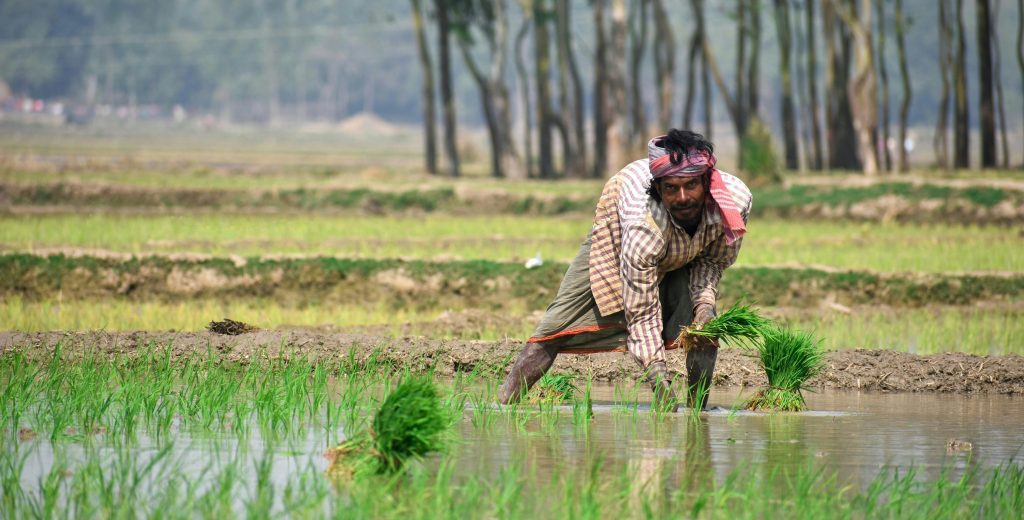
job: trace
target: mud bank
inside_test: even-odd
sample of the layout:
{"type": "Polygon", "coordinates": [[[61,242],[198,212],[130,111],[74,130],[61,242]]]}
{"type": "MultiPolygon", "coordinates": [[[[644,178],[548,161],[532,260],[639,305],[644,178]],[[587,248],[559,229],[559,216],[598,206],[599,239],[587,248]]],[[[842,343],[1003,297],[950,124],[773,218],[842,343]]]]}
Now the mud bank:
{"type": "MultiPolygon", "coordinates": [[[[150,349],[168,349],[173,357],[204,356],[209,352],[228,362],[244,362],[261,357],[302,355],[339,367],[364,364],[372,358],[377,367],[382,363],[394,369],[426,370],[433,368],[438,375],[449,377],[459,372],[475,372],[500,376],[522,346],[519,342],[446,341],[415,337],[395,339],[346,333],[327,334],[298,330],[294,331],[262,331],[234,336],[225,336],[208,333],[113,333],[99,332],[77,333],[0,333],[0,356],[20,351],[31,358],[48,359],[59,344],[63,356],[70,359],[96,355],[103,357],[122,355],[131,357],[150,349]]],[[[1015,355],[999,356],[977,356],[959,353],[949,353],[926,356],[882,350],[850,350],[827,353],[824,372],[809,382],[809,388],[898,392],[912,392],[1024,394],[1024,357],[1015,355]]],[[[561,355],[554,365],[555,372],[576,374],[584,377],[588,374],[601,381],[634,381],[641,371],[626,354],[610,353],[585,356],[561,355]]],[[[753,359],[734,349],[722,348],[713,381],[719,386],[761,386],[766,383],[763,373],[753,359]]],[[[684,356],[677,350],[668,353],[670,370],[684,372],[684,356]]]]}
{"type": "MultiPolygon", "coordinates": [[[[86,183],[63,183],[18,184],[0,181],[0,206],[5,213],[18,214],[77,213],[87,211],[139,214],[191,213],[198,211],[271,213],[278,212],[335,212],[361,214],[429,213],[434,212],[467,215],[517,214],[524,215],[591,215],[599,192],[572,196],[553,195],[541,193],[522,194],[503,191],[446,187],[396,192],[365,188],[333,189],[300,188],[265,189],[162,188],[86,183]]],[[[756,190],[753,218],[776,217],[863,221],[1015,225],[1024,222],[1024,193],[1017,185],[1005,186],[974,185],[957,187],[903,182],[887,182],[868,186],[803,185],[762,187],[756,190]]]]}
{"type": "MultiPolygon", "coordinates": [[[[61,295],[64,299],[120,298],[135,301],[149,300],[178,301],[182,298],[270,298],[295,305],[358,301],[369,305],[386,302],[411,308],[462,308],[507,309],[512,302],[529,309],[543,309],[554,295],[567,265],[550,262],[536,269],[526,269],[518,263],[477,260],[442,262],[313,257],[292,259],[152,256],[83,256],[15,254],[0,254],[0,293],[35,300],[61,295]]],[[[765,306],[810,307],[826,300],[844,305],[870,304],[899,306],[962,305],[982,301],[1012,301],[1024,295],[1024,276],[1016,274],[909,274],[780,267],[734,267],[723,277],[720,290],[727,299],[743,296],[765,306]]]]}

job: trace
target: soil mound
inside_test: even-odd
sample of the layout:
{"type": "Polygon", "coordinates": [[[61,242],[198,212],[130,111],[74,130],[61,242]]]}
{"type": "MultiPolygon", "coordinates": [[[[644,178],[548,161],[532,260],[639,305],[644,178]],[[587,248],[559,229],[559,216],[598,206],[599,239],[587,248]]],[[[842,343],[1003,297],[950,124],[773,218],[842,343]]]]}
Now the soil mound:
{"type": "MultiPolygon", "coordinates": [[[[497,342],[428,339],[419,337],[393,339],[366,335],[293,331],[257,331],[236,336],[227,336],[208,332],[188,333],[162,333],[148,332],[116,333],[100,332],[0,333],[0,355],[20,350],[32,358],[43,359],[50,357],[59,343],[65,357],[135,355],[153,348],[168,349],[173,357],[180,358],[213,352],[225,361],[246,362],[254,358],[301,355],[329,363],[350,362],[359,366],[371,359],[375,366],[388,365],[394,370],[433,370],[440,376],[452,376],[457,372],[473,372],[502,376],[521,347],[521,343],[509,340],[497,342]]],[[[978,356],[960,353],[946,353],[926,356],[883,350],[857,350],[828,352],[822,372],[804,387],[891,392],[915,392],[1024,394],[1024,357],[1016,355],[996,356],[978,356]]],[[[634,381],[641,374],[637,364],[625,354],[611,353],[583,356],[564,355],[557,358],[552,374],[567,373],[585,377],[589,374],[597,381],[634,381]]],[[[765,386],[766,380],[755,359],[735,349],[722,348],[718,359],[714,382],[718,386],[765,386]]],[[[669,353],[669,369],[679,374],[685,372],[683,356],[669,353]]]]}

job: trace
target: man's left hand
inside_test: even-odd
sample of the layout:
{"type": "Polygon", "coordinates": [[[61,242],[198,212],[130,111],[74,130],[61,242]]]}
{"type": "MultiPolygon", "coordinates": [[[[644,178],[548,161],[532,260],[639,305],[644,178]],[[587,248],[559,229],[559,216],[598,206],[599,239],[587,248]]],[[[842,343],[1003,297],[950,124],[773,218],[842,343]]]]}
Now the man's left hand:
{"type": "Polygon", "coordinates": [[[691,326],[697,329],[701,328],[716,316],[716,312],[713,305],[705,303],[699,303],[694,309],[694,317],[691,326]]]}

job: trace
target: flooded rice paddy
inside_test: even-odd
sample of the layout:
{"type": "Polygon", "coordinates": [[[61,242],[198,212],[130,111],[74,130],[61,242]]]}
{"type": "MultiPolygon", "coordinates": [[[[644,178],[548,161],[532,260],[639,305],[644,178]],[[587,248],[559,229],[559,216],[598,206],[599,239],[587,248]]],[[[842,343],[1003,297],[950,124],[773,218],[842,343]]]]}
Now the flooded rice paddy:
{"type": "MultiPolygon", "coordinates": [[[[469,392],[457,382],[442,383],[442,394],[456,416],[448,450],[413,464],[401,485],[419,492],[434,486],[453,486],[447,493],[487,493],[511,485],[550,506],[567,497],[558,495],[583,484],[619,490],[631,504],[640,496],[657,501],[657,497],[706,494],[735,485],[737,475],[762,481],[761,492],[793,493],[793,481],[851,493],[867,493],[890,473],[920,483],[979,477],[983,482],[1002,467],[1019,467],[1024,457],[1024,400],[1014,396],[982,395],[891,394],[833,391],[806,394],[810,412],[776,414],[739,410],[739,404],[754,390],[714,389],[707,412],[658,415],[650,411],[647,388],[595,384],[591,390],[593,417],[587,420],[574,405],[527,405],[501,408],[491,403],[492,386],[476,384],[469,392]]],[[[6,486],[4,508],[25,513],[48,504],[54,511],[151,513],[180,501],[189,512],[320,514],[327,511],[346,516],[345,511],[368,511],[362,500],[381,492],[330,479],[324,451],[347,437],[346,429],[364,426],[371,397],[348,403],[336,386],[317,417],[294,420],[285,427],[268,422],[262,414],[251,416],[248,426],[216,421],[209,429],[176,415],[166,430],[124,436],[99,428],[85,436],[71,429],[55,436],[26,429],[4,431],[1,472],[5,486],[18,482],[18,497],[6,486]],[[97,479],[100,491],[96,503],[76,495],[97,479]],[[331,419],[331,410],[351,412],[331,419]]],[[[366,397],[384,393],[380,385],[367,391],[366,397]]],[[[381,489],[395,485],[395,480],[381,478],[381,489]]]]}

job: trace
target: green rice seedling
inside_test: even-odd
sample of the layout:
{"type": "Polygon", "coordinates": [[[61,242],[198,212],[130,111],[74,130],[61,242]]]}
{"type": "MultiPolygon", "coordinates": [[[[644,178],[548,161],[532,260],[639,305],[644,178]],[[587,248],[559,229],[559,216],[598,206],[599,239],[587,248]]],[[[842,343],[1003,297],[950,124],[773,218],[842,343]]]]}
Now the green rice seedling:
{"type": "Polygon", "coordinates": [[[823,365],[823,352],[820,340],[810,333],[792,330],[778,326],[772,326],[764,330],[763,341],[756,344],[759,361],[766,373],[769,387],[756,393],[746,404],[746,408],[753,410],[762,409],[785,411],[799,411],[805,409],[806,405],[801,392],[801,386],[820,371],[823,365]]]}
{"type": "Polygon", "coordinates": [[[574,381],[574,377],[569,374],[556,374],[546,373],[538,380],[530,397],[530,402],[537,404],[543,403],[552,404],[559,404],[568,401],[574,401],[578,389],[574,381]]]}
{"type": "Polygon", "coordinates": [[[762,335],[764,330],[772,323],[751,306],[737,302],[726,311],[718,315],[700,328],[684,327],[676,342],[688,350],[696,345],[697,338],[719,339],[738,346],[751,347],[762,335]]]}
{"type": "Polygon", "coordinates": [[[330,471],[333,475],[358,474],[371,470],[376,473],[393,473],[402,469],[406,462],[431,452],[443,450],[445,443],[442,435],[451,425],[451,421],[432,381],[424,377],[407,375],[387,396],[374,417],[370,430],[358,433],[328,452],[334,457],[330,471]]]}

